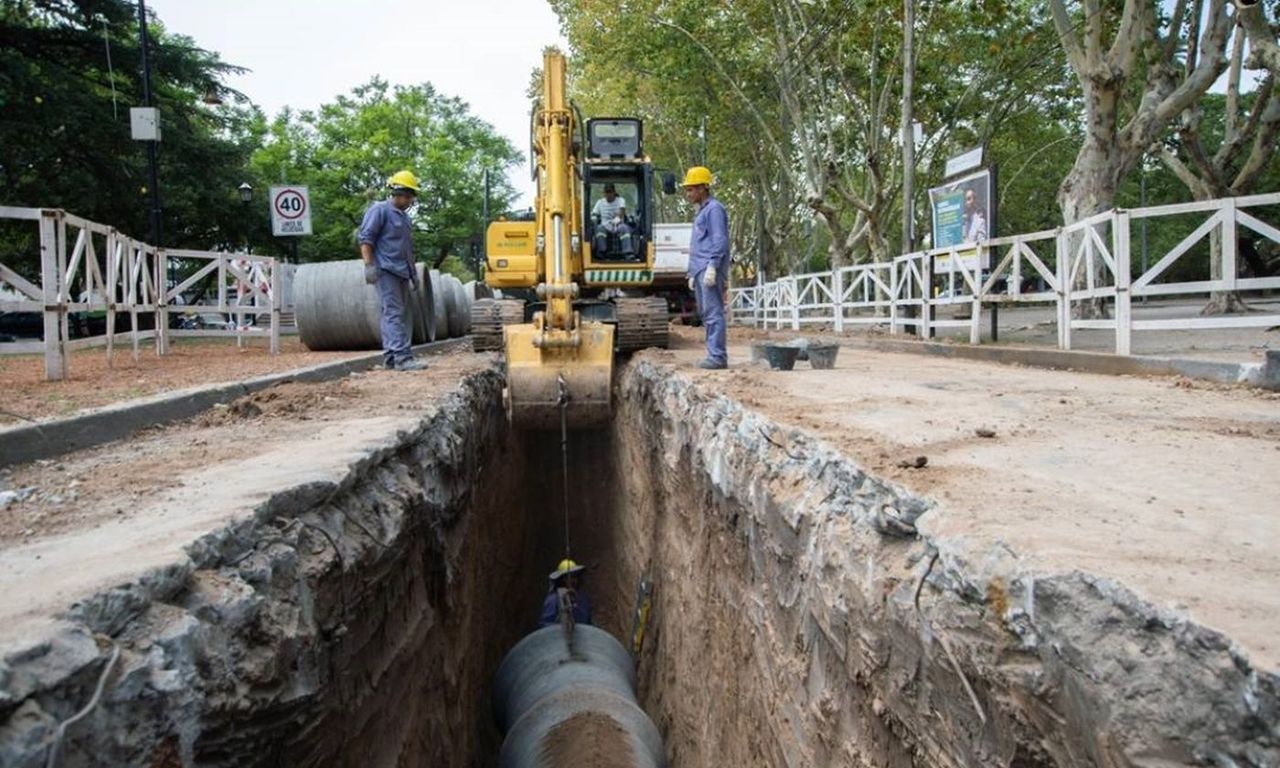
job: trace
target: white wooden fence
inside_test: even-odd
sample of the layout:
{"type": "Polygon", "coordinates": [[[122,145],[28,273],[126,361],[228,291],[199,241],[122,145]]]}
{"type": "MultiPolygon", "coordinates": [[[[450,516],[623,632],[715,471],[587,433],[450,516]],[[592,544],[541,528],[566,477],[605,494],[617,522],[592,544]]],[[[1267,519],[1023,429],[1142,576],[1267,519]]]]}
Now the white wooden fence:
{"type": "Polygon", "coordinates": [[[1263,312],[1206,317],[1194,316],[1143,320],[1133,318],[1133,299],[1228,291],[1254,292],[1280,289],[1280,277],[1239,277],[1237,237],[1243,229],[1280,245],[1280,230],[1258,217],[1263,210],[1280,215],[1280,193],[1201,202],[1105,212],[1066,227],[993,239],[975,246],[935,249],[902,255],[889,262],[855,265],[827,272],[792,275],[765,284],[732,289],[730,308],[733,320],[759,327],[800,329],[808,325],[828,326],[839,332],[858,324],[886,325],[894,335],[911,327],[931,337],[934,328],[968,327],[970,344],[981,343],[982,307],[1004,304],[1054,304],[1059,349],[1071,349],[1073,329],[1107,329],[1115,332],[1115,353],[1129,355],[1134,331],[1268,327],[1280,325],[1280,314],[1263,312]],[[1167,252],[1154,254],[1154,263],[1135,277],[1133,241],[1137,223],[1147,219],[1149,228],[1176,224],[1185,229],[1189,218],[1198,225],[1167,252]],[[1216,233],[1220,235],[1222,270],[1220,279],[1173,282],[1162,279],[1173,265],[1216,233]],[[1082,320],[1073,316],[1079,303],[1097,298],[1111,305],[1111,318],[1082,320]],[[954,305],[971,305],[967,319],[939,320],[936,309],[954,305]],[[1031,278],[1038,290],[1023,292],[1025,279],[1031,278]]]}
{"type": "Polygon", "coordinates": [[[38,229],[40,276],[38,285],[0,262],[0,289],[11,289],[0,294],[0,312],[29,312],[43,315],[43,334],[40,340],[0,342],[0,353],[44,353],[46,380],[60,380],[68,375],[70,350],[105,345],[109,361],[114,359],[116,342],[129,341],[136,360],[142,341],[153,341],[158,355],[169,352],[171,338],[182,336],[234,336],[242,345],[246,337],[266,336],[271,354],[279,353],[282,265],[270,257],[238,253],[159,249],[105,226],[59,210],[0,206],[0,225],[27,222],[38,229]],[[72,340],[70,330],[72,313],[105,312],[106,334],[72,340]],[[213,314],[236,319],[217,328],[199,330],[170,328],[170,316],[190,313],[213,314]],[[212,279],[213,287],[199,303],[182,303],[182,295],[201,282],[212,279]],[[192,262],[205,262],[177,282],[166,277],[189,269],[192,262]],[[128,316],[130,330],[120,333],[115,329],[122,315],[128,316]],[[150,315],[155,328],[140,331],[139,320],[150,315]],[[246,322],[269,317],[266,327],[246,322]]]}

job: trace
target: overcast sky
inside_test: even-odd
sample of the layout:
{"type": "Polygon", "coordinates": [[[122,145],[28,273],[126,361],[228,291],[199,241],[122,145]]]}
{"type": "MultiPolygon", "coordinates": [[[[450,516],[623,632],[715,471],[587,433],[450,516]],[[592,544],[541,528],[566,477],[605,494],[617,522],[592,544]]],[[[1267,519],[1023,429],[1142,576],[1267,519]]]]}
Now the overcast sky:
{"type": "MultiPolygon", "coordinates": [[[[396,85],[430,82],[444,95],[457,96],[470,104],[472,113],[491,124],[523,153],[527,152],[529,104],[525,92],[531,71],[540,64],[542,48],[556,43],[567,51],[556,17],[545,0],[428,0],[421,2],[306,0],[145,0],[169,31],[191,36],[200,47],[218,52],[224,61],[250,69],[249,73],[228,79],[225,84],[243,93],[272,117],[284,106],[311,110],[377,75],[396,85]]],[[[512,170],[511,179],[524,198],[518,205],[529,205],[533,190],[524,164],[512,170]]]]}

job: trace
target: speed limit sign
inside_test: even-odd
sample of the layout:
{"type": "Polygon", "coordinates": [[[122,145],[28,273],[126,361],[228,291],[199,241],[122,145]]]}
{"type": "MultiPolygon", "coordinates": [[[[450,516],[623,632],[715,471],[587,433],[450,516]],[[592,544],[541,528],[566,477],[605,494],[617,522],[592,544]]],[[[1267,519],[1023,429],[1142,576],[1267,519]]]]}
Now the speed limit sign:
{"type": "Polygon", "coordinates": [[[274,186],[270,188],[269,197],[273,236],[295,236],[312,234],[311,215],[307,186],[274,186]]]}

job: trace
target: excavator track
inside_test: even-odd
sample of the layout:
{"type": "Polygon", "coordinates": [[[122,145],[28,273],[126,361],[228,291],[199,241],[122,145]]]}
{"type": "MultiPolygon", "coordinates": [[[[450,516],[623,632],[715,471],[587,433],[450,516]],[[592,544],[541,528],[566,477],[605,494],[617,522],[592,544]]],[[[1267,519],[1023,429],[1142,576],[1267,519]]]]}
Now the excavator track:
{"type": "Polygon", "coordinates": [[[650,347],[667,348],[669,344],[669,313],[666,300],[661,298],[648,297],[646,298],[619,298],[612,300],[615,306],[617,323],[616,328],[615,346],[618,351],[627,352],[650,347]]]}
{"type": "Polygon", "coordinates": [[[504,346],[504,336],[503,327],[507,325],[520,324],[524,322],[524,301],[512,299],[480,299],[473,302],[471,314],[471,332],[474,351],[495,351],[502,350],[504,346]]]}

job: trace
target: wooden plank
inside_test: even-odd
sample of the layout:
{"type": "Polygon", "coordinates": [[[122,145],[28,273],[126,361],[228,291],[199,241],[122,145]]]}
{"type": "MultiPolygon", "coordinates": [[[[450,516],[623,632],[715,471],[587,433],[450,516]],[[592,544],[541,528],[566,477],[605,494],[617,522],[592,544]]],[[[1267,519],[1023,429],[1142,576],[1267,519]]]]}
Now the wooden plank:
{"type": "Polygon", "coordinates": [[[0,219],[12,219],[17,220],[40,221],[42,214],[42,209],[0,205],[0,219]]]}
{"type": "Polygon", "coordinates": [[[1115,330],[1116,324],[1114,319],[1107,320],[1089,319],[1091,320],[1073,319],[1070,323],[1070,327],[1074,329],[1115,330]]]}
{"type": "Polygon", "coordinates": [[[0,264],[0,282],[7,283],[20,293],[33,300],[40,301],[42,300],[41,288],[28,281],[19,274],[3,264],[0,264]]]}
{"type": "Polygon", "coordinates": [[[1235,328],[1267,328],[1280,325],[1280,315],[1249,315],[1165,319],[1157,320],[1135,320],[1132,325],[1135,330],[1205,330],[1235,328]]]}
{"type": "Polygon", "coordinates": [[[43,313],[43,328],[45,371],[45,378],[49,381],[63,380],[66,376],[66,369],[59,313],[56,307],[60,289],[59,282],[55,220],[48,216],[42,216],[39,221],[42,282],[42,296],[45,306],[43,313]]]}
{"type": "Polygon", "coordinates": [[[1218,211],[1199,226],[1163,257],[1137,280],[1132,283],[1134,288],[1144,287],[1149,284],[1184,254],[1200,241],[1210,231],[1220,223],[1222,212],[1218,211]]]}

